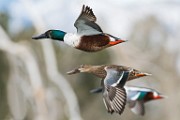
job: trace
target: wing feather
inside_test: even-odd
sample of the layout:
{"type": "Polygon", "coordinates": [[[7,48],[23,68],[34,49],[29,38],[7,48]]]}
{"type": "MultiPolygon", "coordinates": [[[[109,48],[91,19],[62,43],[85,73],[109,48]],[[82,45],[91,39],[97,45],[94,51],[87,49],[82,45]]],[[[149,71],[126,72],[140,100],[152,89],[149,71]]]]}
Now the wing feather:
{"type": "Polygon", "coordinates": [[[120,88],[109,86],[104,87],[107,89],[105,90],[103,96],[104,94],[104,98],[105,100],[103,101],[106,101],[106,109],[109,110],[107,111],[112,113],[115,112],[121,114],[122,114],[122,113],[124,110],[126,102],[126,92],[124,88],[120,88]]]}
{"type": "Polygon", "coordinates": [[[87,6],[83,5],[82,10],[79,16],[75,22],[74,25],[77,29],[77,33],[80,34],[84,35],[88,35],[101,34],[103,32],[101,28],[95,23],[96,21],[96,17],[93,12],[91,8],[87,6]]]}

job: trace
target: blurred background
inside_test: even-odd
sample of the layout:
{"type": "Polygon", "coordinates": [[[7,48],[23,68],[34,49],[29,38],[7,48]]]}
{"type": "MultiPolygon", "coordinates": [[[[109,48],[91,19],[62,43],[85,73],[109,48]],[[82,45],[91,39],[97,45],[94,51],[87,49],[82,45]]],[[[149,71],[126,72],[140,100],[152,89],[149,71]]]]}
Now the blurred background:
{"type": "Polygon", "coordinates": [[[100,0],[24,0],[0,0],[0,120],[114,120],[118,119],[127,120],[179,120],[180,116],[180,91],[179,87],[180,83],[179,75],[180,71],[180,0],[100,0]],[[146,109],[146,113],[144,117],[133,114],[127,106],[124,112],[121,116],[117,114],[108,114],[103,103],[101,94],[92,94],[88,91],[100,85],[100,80],[92,75],[88,74],[78,74],[69,76],[65,73],[82,64],[89,64],[93,65],[106,64],[113,64],[129,66],[145,72],[151,73],[152,76],[137,79],[127,83],[130,85],[149,87],[155,89],[161,93],[168,96],[168,99],[159,100],[150,102],[145,105],[146,109]],[[42,33],[50,29],[58,29],[69,32],[77,32],[73,24],[79,15],[83,4],[90,6],[93,10],[97,18],[97,22],[105,32],[124,39],[128,39],[128,42],[120,44],[102,51],[94,53],[86,53],[72,48],[62,43],[58,44],[49,40],[37,41],[31,39],[32,36],[42,33]]]}

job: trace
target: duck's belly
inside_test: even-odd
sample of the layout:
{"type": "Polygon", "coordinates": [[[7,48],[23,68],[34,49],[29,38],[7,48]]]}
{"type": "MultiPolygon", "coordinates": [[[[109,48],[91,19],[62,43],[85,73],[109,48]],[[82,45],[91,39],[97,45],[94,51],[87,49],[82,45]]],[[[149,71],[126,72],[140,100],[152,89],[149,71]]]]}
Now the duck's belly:
{"type": "Polygon", "coordinates": [[[81,37],[81,38],[78,45],[77,44],[76,48],[82,50],[89,52],[93,52],[101,50],[109,46],[109,37],[102,35],[95,35],[91,36],[85,36],[81,37]]]}

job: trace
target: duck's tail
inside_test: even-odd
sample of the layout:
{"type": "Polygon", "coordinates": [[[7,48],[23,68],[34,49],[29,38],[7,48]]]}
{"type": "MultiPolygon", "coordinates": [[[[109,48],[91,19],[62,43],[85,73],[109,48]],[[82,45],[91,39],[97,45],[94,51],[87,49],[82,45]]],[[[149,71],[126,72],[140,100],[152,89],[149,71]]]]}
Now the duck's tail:
{"type": "Polygon", "coordinates": [[[129,40],[124,40],[120,38],[116,37],[106,33],[103,34],[107,35],[110,39],[109,45],[110,43],[110,45],[114,45],[124,42],[128,41],[129,40]]]}

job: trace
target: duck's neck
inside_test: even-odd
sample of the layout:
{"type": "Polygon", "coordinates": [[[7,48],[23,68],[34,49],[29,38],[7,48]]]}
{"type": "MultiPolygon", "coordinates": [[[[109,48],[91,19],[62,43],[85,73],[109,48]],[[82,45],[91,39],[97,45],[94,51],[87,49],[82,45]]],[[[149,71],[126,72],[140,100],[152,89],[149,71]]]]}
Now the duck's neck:
{"type": "Polygon", "coordinates": [[[51,37],[51,39],[55,40],[64,41],[64,37],[66,34],[67,33],[59,30],[53,30],[50,35],[51,37]]]}

